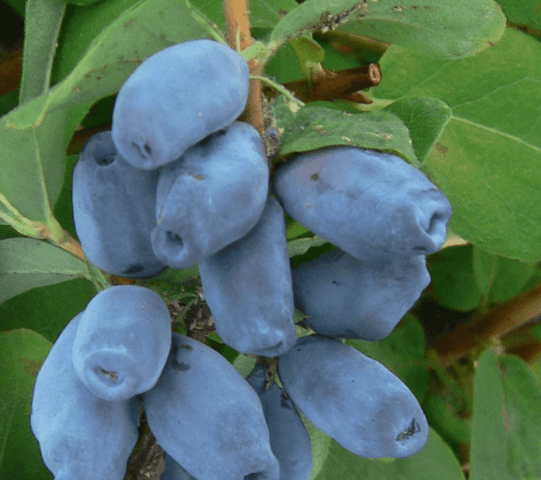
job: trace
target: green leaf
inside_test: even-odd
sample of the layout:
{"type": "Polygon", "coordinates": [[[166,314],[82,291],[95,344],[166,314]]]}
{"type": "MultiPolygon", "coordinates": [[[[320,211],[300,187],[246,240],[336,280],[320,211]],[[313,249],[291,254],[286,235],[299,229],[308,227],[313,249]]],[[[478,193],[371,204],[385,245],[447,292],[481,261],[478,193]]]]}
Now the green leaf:
{"type": "Polygon", "coordinates": [[[308,151],[328,146],[339,145],[354,146],[393,153],[402,157],[414,165],[418,164],[411,142],[408,130],[399,118],[391,113],[383,111],[364,113],[352,113],[344,111],[329,102],[313,102],[293,113],[282,96],[275,101],[273,108],[279,127],[284,131],[281,140],[281,154],[308,151]]]}
{"type": "MultiPolygon", "coordinates": [[[[0,193],[4,198],[0,199],[0,204],[7,202],[21,215],[33,221],[47,222],[52,214],[52,207],[55,203],[60,193],[63,184],[66,152],[66,113],[61,111],[50,114],[38,128],[19,129],[13,129],[9,121],[9,115],[17,110],[0,119],[0,168],[2,172],[0,179],[0,193]]],[[[14,216],[9,212],[10,217],[14,216]]],[[[26,104],[22,108],[26,108],[26,104]]]]}
{"type": "Polygon", "coordinates": [[[306,238],[295,239],[288,242],[288,251],[289,257],[297,256],[298,255],[302,255],[308,251],[312,247],[321,246],[329,242],[317,236],[306,238]]]}
{"type": "MultiPolygon", "coordinates": [[[[273,28],[278,22],[284,13],[297,7],[299,5],[293,0],[249,0],[250,20],[251,27],[269,28],[273,28]]],[[[215,4],[218,2],[209,2],[215,4]]]]}
{"type": "Polygon", "coordinates": [[[73,69],[84,55],[91,42],[105,27],[140,0],[103,0],[93,5],[85,7],[68,6],[65,17],[59,37],[59,43],[55,57],[52,74],[52,85],[56,84],[67,76],[73,69]]]}
{"type": "Polygon", "coordinates": [[[0,241],[0,303],[33,288],[58,283],[78,277],[84,277],[88,275],[88,269],[85,263],[63,250],[45,242],[28,238],[13,238],[0,241]]]}
{"type": "Polygon", "coordinates": [[[515,260],[497,256],[484,251],[478,247],[474,247],[473,252],[473,264],[476,280],[481,292],[493,302],[502,303],[512,298],[520,293],[534,273],[535,269],[535,264],[528,264],[515,260]]]}
{"type": "Polygon", "coordinates": [[[313,459],[310,480],[314,480],[323,468],[330,450],[331,444],[334,443],[331,437],[322,432],[318,429],[300,412],[299,413],[308,433],[312,450],[312,455],[313,459]]]}
{"type": "Polygon", "coordinates": [[[539,432],[539,420],[541,416],[541,387],[531,368],[518,357],[507,355],[500,358],[500,364],[504,401],[504,422],[507,438],[503,443],[506,449],[508,480],[529,479],[541,479],[541,438],[539,432]]]}
{"type": "Polygon", "coordinates": [[[424,331],[418,320],[412,315],[406,315],[388,337],[378,342],[350,339],[345,341],[371,358],[381,363],[404,382],[421,402],[425,395],[429,377],[427,368],[423,362],[426,346],[426,341],[424,331]]]}
{"type": "Polygon", "coordinates": [[[240,374],[245,378],[250,374],[254,367],[256,363],[256,358],[251,358],[243,354],[239,354],[232,363],[235,368],[238,372],[240,374]]]}
{"type": "Polygon", "coordinates": [[[66,5],[65,0],[27,0],[26,7],[23,61],[20,91],[20,104],[40,95],[49,88],[52,65],[59,32],[66,5]]]}
{"type": "Polygon", "coordinates": [[[523,0],[519,2],[515,0],[497,0],[507,18],[508,23],[518,24],[523,27],[526,26],[538,31],[541,31],[541,11],[538,0],[523,0]]]}
{"type": "Polygon", "coordinates": [[[498,42],[505,30],[506,20],[498,4],[491,0],[435,0],[425,1],[421,4],[416,0],[405,0],[398,5],[390,0],[383,0],[369,6],[368,13],[356,21],[348,23],[338,29],[338,31],[365,36],[381,41],[400,45],[434,58],[458,58],[476,54],[498,42]]]}
{"type": "Polygon", "coordinates": [[[286,212],[285,216],[286,222],[286,236],[287,240],[291,240],[299,237],[309,232],[307,228],[297,222],[290,216],[286,212]]]}
{"type": "Polygon", "coordinates": [[[270,40],[280,43],[308,32],[319,30],[325,31],[339,27],[339,31],[345,31],[418,49],[427,55],[455,58],[474,54],[483,50],[499,40],[505,27],[505,19],[498,5],[491,0],[457,0],[450,2],[443,0],[427,0],[421,5],[415,0],[404,0],[399,6],[391,0],[380,0],[376,2],[359,2],[355,0],[313,0],[304,3],[284,16],[272,31],[270,40]]]}
{"type": "Polygon", "coordinates": [[[477,283],[472,262],[472,245],[465,245],[446,248],[430,256],[429,269],[432,280],[431,290],[437,301],[446,308],[463,312],[475,309],[482,302],[482,295],[477,283]]]}
{"type": "Polygon", "coordinates": [[[452,116],[436,146],[420,168],[447,194],[453,207],[453,215],[449,227],[454,233],[491,253],[529,263],[541,259],[541,161],[541,124],[538,120],[541,101],[541,43],[519,32],[508,29],[500,42],[495,46],[473,57],[452,61],[430,60],[402,48],[393,46],[387,50],[381,61],[383,80],[373,93],[386,101],[426,95],[438,98],[452,107],[452,116]]]}
{"type": "Polygon", "coordinates": [[[448,446],[434,430],[430,429],[428,441],[424,449],[413,457],[386,462],[358,457],[350,453],[334,442],[331,443],[330,451],[324,465],[315,480],[367,480],[380,480],[384,479],[395,480],[464,480],[464,476],[455,456],[448,446]]]}
{"type": "Polygon", "coordinates": [[[519,358],[512,356],[501,356],[499,363],[496,354],[492,351],[485,351],[480,358],[475,377],[473,429],[470,457],[471,472],[470,480],[483,480],[489,478],[497,478],[503,480],[530,480],[539,478],[541,470],[541,443],[539,435],[539,420],[541,413],[541,387],[532,370],[519,358]]]}
{"type": "Polygon", "coordinates": [[[434,145],[440,137],[450,119],[452,114],[452,109],[444,102],[434,97],[422,96],[405,98],[393,103],[384,109],[399,117],[409,130],[410,135],[416,155],[420,163],[423,163],[431,151],[434,145]]]}
{"type": "Polygon", "coordinates": [[[471,437],[471,429],[466,419],[460,417],[454,409],[451,400],[443,396],[428,394],[422,405],[424,412],[428,419],[431,426],[437,430],[440,435],[449,443],[451,441],[457,446],[460,444],[469,444],[471,437]]]}
{"type": "Polygon", "coordinates": [[[86,308],[87,303],[96,295],[96,290],[93,284],[85,279],[77,279],[60,283],[31,289],[0,304],[0,324],[3,330],[12,330],[22,328],[28,328],[45,337],[50,341],[54,342],[65,325],[86,308]]]}
{"type": "Polygon", "coordinates": [[[2,447],[0,451],[0,478],[7,479],[22,479],[51,480],[53,477],[43,464],[41,458],[38,444],[31,431],[29,420],[33,387],[38,372],[51,347],[51,343],[37,333],[24,329],[0,333],[0,443],[2,447]]]}
{"type": "Polygon", "coordinates": [[[502,480],[506,479],[505,473],[506,469],[506,455],[505,448],[506,428],[504,424],[504,412],[503,395],[497,356],[493,350],[486,350],[479,358],[474,380],[474,396],[472,430],[472,439],[470,451],[470,475],[469,480],[484,480],[492,478],[502,480]]]}

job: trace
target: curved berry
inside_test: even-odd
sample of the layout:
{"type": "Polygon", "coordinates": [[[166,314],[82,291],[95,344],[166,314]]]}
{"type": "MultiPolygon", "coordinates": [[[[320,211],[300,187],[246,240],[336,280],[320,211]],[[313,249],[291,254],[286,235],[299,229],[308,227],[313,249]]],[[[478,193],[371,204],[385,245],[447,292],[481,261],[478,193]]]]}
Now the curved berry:
{"type": "Polygon", "coordinates": [[[48,469],[52,472],[56,480],[121,480],[124,476],[128,460],[138,438],[138,420],[142,402],[137,397],[128,401],[110,402],[95,397],[80,380],[74,369],[71,359],[73,343],[82,314],[78,314],[66,327],[57,339],[38,373],[34,388],[30,421],[32,430],[39,443],[43,460],[48,469]]]}
{"type": "Polygon", "coordinates": [[[430,276],[426,267],[426,256],[398,257],[385,261],[367,261],[359,260],[338,249],[334,249],[312,260],[292,269],[293,288],[296,307],[309,317],[304,321],[305,325],[322,335],[344,338],[355,338],[373,341],[380,341],[389,335],[401,319],[413,306],[423,291],[430,283],[430,276]]]}
{"type": "Polygon", "coordinates": [[[451,215],[451,207],[446,197],[422,172],[395,155],[353,147],[333,147],[296,155],[290,162],[278,169],[274,177],[274,192],[288,214],[311,231],[358,259],[368,261],[385,260],[401,256],[428,255],[440,249],[446,238],[446,227],[451,215]]]}
{"type": "Polygon", "coordinates": [[[381,364],[367,357],[354,348],[337,339],[316,335],[299,338],[294,347],[279,358],[278,370],[284,389],[297,407],[315,426],[349,451],[359,456],[370,458],[390,457],[397,458],[409,457],[419,452],[426,443],[429,431],[427,420],[416,398],[402,381],[381,364]]]}
{"type": "Polygon", "coordinates": [[[155,202],[158,172],[149,172],[134,168],[119,155],[109,132],[101,132],[92,136],[83,148],[73,174],[72,198],[75,229],[84,251],[89,260],[100,268],[112,274],[124,277],[147,277],[155,275],[165,268],[164,264],[155,257],[150,240],[150,234],[156,224],[155,211],[155,202]]]}
{"type": "Polygon", "coordinates": [[[159,381],[151,390],[142,395],[149,426],[161,447],[191,475],[199,480],[240,480],[246,478],[253,480],[279,480],[279,465],[270,448],[268,429],[258,396],[244,379],[225,358],[209,347],[188,337],[173,333],[171,352],[159,381]]]}
{"type": "Polygon", "coordinates": [[[241,239],[218,252],[201,260],[199,266],[203,291],[214,320],[218,334],[225,343],[241,353],[248,353],[269,357],[278,356],[292,347],[296,339],[295,326],[293,322],[294,306],[290,266],[287,246],[283,211],[278,201],[274,197],[269,197],[264,211],[256,226],[241,239]]]}
{"type": "Polygon", "coordinates": [[[119,90],[113,111],[112,126],[113,139],[122,155],[136,168],[153,169],[166,164],[178,158],[190,147],[209,135],[233,122],[245,110],[249,89],[249,68],[243,57],[226,45],[206,39],[185,42],[165,48],[144,60],[129,77],[119,90]]]}
{"type": "Polygon", "coordinates": [[[179,269],[187,268],[239,239],[254,227],[264,209],[268,192],[269,171],[261,138],[256,129],[246,123],[235,122],[225,128],[211,135],[190,149],[181,158],[161,169],[157,190],[156,211],[157,224],[151,235],[152,246],[155,254],[159,259],[171,267],[179,269]]]}
{"type": "Polygon", "coordinates": [[[171,319],[167,307],[159,295],[152,291],[143,287],[131,285],[117,285],[102,291],[91,300],[82,314],[73,347],[72,357],[75,370],[82,381],[93,394],[102,399],[111,401],[125,400],[152,388],[157,381],[165,364],[171,346],[171,319]]]}

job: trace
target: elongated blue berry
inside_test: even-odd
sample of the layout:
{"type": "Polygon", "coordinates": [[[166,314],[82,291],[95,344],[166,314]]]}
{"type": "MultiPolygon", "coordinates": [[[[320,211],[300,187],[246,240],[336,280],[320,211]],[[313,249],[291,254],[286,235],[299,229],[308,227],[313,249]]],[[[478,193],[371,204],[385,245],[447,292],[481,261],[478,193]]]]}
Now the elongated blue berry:
{"type": "Polygon", "coordinates": [[[138,420],[142,401],[137,397],[127,401],[109,402],[94,396],[86,387],[76,373],[71,360],[72,347],[82,314],[78,314],[66,327],[55,342],[37,376],[33,394],[30,422],[32,430],[39,443],[43,460],[48,469],[53,473],[55,480],[121,480],[124,476],[129,457],[138,439],[138,420]]]}
{"type": "Polygon", "coordinates": [[[113,111],[112,128],[113,139],[122,155],[134,166],[145,169],[153,169],[166,164],[176,159],[197,142],[234,121],[245,110],[249,89],[249,68],[243,57],[228,46],[211,40],[201,39],[185,42],[165,48],[144,60],[120,88],[113,111]]]}
{"type": "Polygon", "coordinates": [[[385,260],[401,256],[427,255],[440,249],[446,238],[446,227],[451,215],[451,207],[446,197],[422,172],[395,155],[352,147],[333,147],[296,155],[274,174],[274,192],[288,214],[305,227],[356,258],[368,261],[385,260]]]}
{"type": "Polygon", "coordinates": [[[303,322],[310,328],[323,335],[345,338],[355,338],[373,341],[378,341],[388,336],[401,319],[413,306],[430,282],[430,276],[426,267],[426,257],[422,256],[405,257],[401,256],[385,261],[367,261],[359,260],[338,249],[334,249],[312,260],[292,269],[293,287],[296,307],[309,317],[303,322]]]}
{"type": "Polygon", "coordinates": [[[157,257],[169,266],[180,269],[189,267],[203,258],[213,254],[242,237],[254,227],[264,209],[268,191],[269,172],[261,138],[255,128],[244,122],[234,122],[188,150],[182,157],[161,170],[157,191],[156,212],[157,224],[151,235],[152,247],[157,257]]]}
{"type": "Polygon", "coordinates": [[[188,337],[174,333],[171,351],[162,375],[155,387],[142,395],[149,426],[161,447],[192,476],[198,480],[279,480],[279,465],[271,450],[268,429],[258,396],[244,379],[225,358],[209,347],[188,337]]]}
{"type": "Polygon", "coordinates": [[[202,259],[199,266],[205,299],[211,311],[218,333],[224,342],[239,352],[255,354],[268,357],[277,356],[285,352],[295,343],[296,337],[293,320],[294,306],[290,267],[285,232],[285,222],[281,206],[275,198],[269,197],[263,214],[254,228],[241,239],[213,255],[202,259]]]}
{"type": "Polygon", "coordinates": [[[124,277],[147,277],[155,275],[166,267],[153,253],[149,235],[156,224],[155,211],[155,201],[158,178],[158,171],[149,172],[135,168],[124,160],[118,153],[112,141],[110,132],[100,132],[92,137],[83,147],[74,170],[72,190],[73,212],[75,228],[85,254],[91,262],[109,273],[124,277]]]}
{"type": "Polygon", "coordinates": [[[278,372],[285,391],[300,411],[319,429],[331,437],[346,449],[359,456],[370,458],[390,457],[397,458],[409,457],[419,452],[425,445],[429,432],[427,420],[416,398],[404,383],[380,363],[367,357],[357,350],[337,339],[316,335],[299,338],[294,347],[279,358],[278,372]]]}

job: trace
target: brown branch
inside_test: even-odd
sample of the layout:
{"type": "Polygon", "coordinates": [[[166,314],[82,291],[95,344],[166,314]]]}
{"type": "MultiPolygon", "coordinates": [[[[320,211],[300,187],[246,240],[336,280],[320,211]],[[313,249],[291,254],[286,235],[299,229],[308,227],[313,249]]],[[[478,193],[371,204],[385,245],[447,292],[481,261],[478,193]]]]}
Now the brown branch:
{"type": "Polygon", "coordinates": [[[497,340],[522,326],[541,313],[541,286],[537,286],[521,296],[494,308],[481,318],[461,325],[452,332],[438,338],[433,342],[433,346],[438,352],[444,363],[448,364],[452,361],[463,357],[476,347],[484,343],[497,340]]]}
{"type": "Polygon", "coordinates": [[[0,77],[2,80],[0,83],[0,95],[5,95],[13,91],[17,91],[19,87],[22,74],[22,48],[2,57],[0,61],[0,77]]]}
{"type": "MultiPolygon", "coordinates": [[[[227,26],[228,42],[233,49],[242,51],[251,46],[253,42],[250,31],[249,14],[247,0],[223,0],[225,18],[227,26]]],[[[242,117],[243,120],[252,124],[262,135],[264,132],[264,121],[263,108],[261,96],[261,84],[259,80],[250,80],[250,91],[246,110],[242,117]]],[[[256,59],[253,59],[248,62],[250,69],[250,73],[256,75],[261,75],[262,67],[256,59]]]]}
{"type": "MultiPolygon", "coordinates": [[[[368,88],[378,85],[382,80],[381,70],[378,64],[373,63],[359,67],[335,72],[327,70],[310,85],[307,80],[303,80],[287,83],[284,86],[289,90],[293,92],[296,97],[305,102],[320,100],[328,100],[340,98],[353,98],[367,102],[363,95],[359,95],[359,91],[368,88]]],[[[269,91],[269,95],[274,94],[269,91]]]]}

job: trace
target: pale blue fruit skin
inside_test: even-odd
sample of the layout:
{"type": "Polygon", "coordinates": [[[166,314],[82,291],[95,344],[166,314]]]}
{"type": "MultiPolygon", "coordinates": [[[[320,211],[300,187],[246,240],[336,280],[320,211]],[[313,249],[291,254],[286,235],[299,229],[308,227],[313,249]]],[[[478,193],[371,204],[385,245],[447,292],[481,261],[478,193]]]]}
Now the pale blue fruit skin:
{"type": "Polygon", "coordinates": [[[171,267],[179,269],[188,268],[206,256],[211,255],[239,239],[254,227],[264,209],[268,192],[269,172],[262,140],[256,129],[247,123],[235,122],[190,148],[181,158],[161,169],[157,190],[156,211],[157,224],[151,235],[153,251],[160,260],[171,267]]]}
{"type": "Polygon", "coordinates": [[[338,249],[334,249],[323,254],[317,258],[292,269],[293,288],[296,307],[309,317],[304,320],[305,325],[322,335],[344,338],[353,338],[374,341],[379,341],[387,337],[406,313],[411,309],[431,280],[427,269],[425,256],[398,257],[385,261],[377,261],[371,262],[359,260],[338,249]]]}
{"type": "Polygon", "coordinates": [[[198,480],[192,476],[177,462],[166,452],[164,452],[164,457],[165,469],[161,477],[161,480],[198,480]]]}
{"type": "Polygon", "coordinates": [[[285,391],[302,414],[320,430],[331,437],[347,450],[361,457],[372,458],[390,457],[395,458],[409,457],[417,453],[425,446],[429,431],[427,420],[416,398],[404,383],[381,364],[367,357],[352,347],[334,338],[317,335],[310,335],[299,339],[294,347],[279,358],[278,373],[285,391]]]}
{"type": "Polygon", "coordinates": [[[155,209],[155,201],[158,178],[158,171],[149,172],[135,168],[129,164],[119,155],[109,132],[100,132],[92,137],[83,147],[73,173],[72,196],[74,222],[77,235],[84,251],[89,260],[100,268],[111,274],[129,278],[154,276],[166,267],[155,257],[150,240],[151,231],[156,226],[155,209]]]}
{"type": "Polygon", "coordinates": [[[287,164],[277,170],[274,176],[273,190],[288,214],[308,229],[356,258],[369,261],[393,259],[398,256],[428,255],[440,249],[446,238],[447,224],[451,215],[451,207],[446,197],[422,172],[395,155],[353,147],[333,147],[295,155],[287,164]]]}
{"type": "Polygon", "coordinates": [[[105,400],[112,401],[126,400],[152,388],[158,380],[169,354],[171,343],[171,318],[166,305],[158,294],[144,287],[132,285],[116,285],[100,292],[91,300],[82,314],[72,350],[72,359],[75,370],[81,380],[94,395],[105,400]]]}
{"type": "Polygon", "coordinates": [[[276,198],[268,197],[267,204],[257,224],[246,236],[213,255],[202,259],[199,266],[203,291],[214,320],[217,331],[224,343],[241,353],[272,357],[280,355],[292,347],[296,339],[295,326],[293,320],[295,310],[291,280],[291,273],[285,231],[285,222],[282,208],[276,198]]]}
{"type": "Polygon", "coordinates": [[[80,380],[75,371],[71,359],[73,341],[82,315],[78,314],[65,328],[55,342],[37,376],[34,388],[30,421],[32,430],[39,443],[43,462],[53,474],[56,480],[123,480],[128,460],[138,438],[138,428],[141,400],[138,396],[128,401],[110,402],[95,397],[80,380]]]}
{"type": "Polygon", "coordinates": [[[271,450],[268,430],[259,398],[252,388],[227,360],[211,348],[188,337],[173,333],[172,348],[162,375],[154,388],[142,395],[149,426],[161,447],[191,475],[198,480],[242,480],[246,477],[252,480],[279,480],[279,464],[271,450]]]}
{"type": "Polygon", "coordinates": [[[269,430],[271,448],[280,465],[280,480],[309,480],[311,473],[313,460],[311,442],[305,426],[295,406],[284,391],[276,383],[272,383],[268,388],[265,387],[266,373],[266,368],[261,365],[257,365],[246,379],[258,395],[261,401],[269,430]]]}
{"type": "Polygon", "coordinates": [[[175,160],[190,147],[210,134],[233,122],[245,109],[249,91],[249,68],[243,57],[226,45],[210,40],[203,39],[185,42],[165,48],[144,60],[134,71],[119,90],[112,115],[112,133],[114,141],[122,155],[136,168],[153,169],[175,160]]]}

